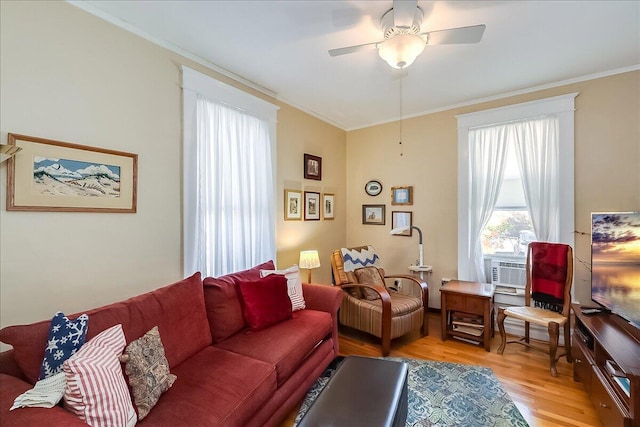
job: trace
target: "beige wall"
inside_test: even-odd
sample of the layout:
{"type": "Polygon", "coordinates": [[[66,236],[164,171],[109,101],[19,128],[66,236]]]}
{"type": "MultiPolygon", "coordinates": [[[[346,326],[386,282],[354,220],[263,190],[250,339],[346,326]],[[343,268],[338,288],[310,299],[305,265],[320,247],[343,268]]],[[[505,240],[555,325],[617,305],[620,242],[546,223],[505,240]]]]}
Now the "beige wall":
{"type": "Polygon", "coordinates": [[[433,265],[434,271],[430,279],[430,307],[440,307],[439,285],[443,277],[455,278],[457,274],[457,128],[456,115],[569,93],[580,92],[576,99],[575,126],[575,297],[580,301],[588,303],[590,299],[590,213],[594,211],[640,210],[640,72],[636,71],[564,86],[405,120],[403,124],[404,156],[400,157],[398,122],[349,132],[347,136],[347,211],[347,245],[374,244],[379,251],[388,270],[406,273],[405,266],[413,264],[417,256],[417,238],[389,236],[391,210],[408,210],[414,213],[413,223],[421,228],[424,234],[425,264],[433,265]],[[361,225],[361,205],[367,203],[385,203],[387,210],[387,226],[361,225]],[[390,204],[390,187],[413,184],[415,191],[415,204],[404,209],[390,204]],[[380,179],[385,188],[381,196],[369,197],[363,191],[363,185],[371,178],[380,179]]]}
{"type": "MultiPolygon", "coordinates": [[[[182,170],[180,65],[184,64],[216,77],[214,72],[116,27],[64,2],[4,2],[0,3],[0,140],[6,144],[7,132],[23,134],[136,153],[139,157],[138,213],[131,214],[6,212],[6,163],[0,165],[0,326],[48,319],[58,310],[70,313],[98,306],[162,286],[182,278],[181,223],[182,170]]],[[[278,115],[277,177],[278,233],[278,266],[287,267],[295,262],[300,249],[318,248],[324,265],[314,273],[314,281],[330,281],[329,250],[344,245],[345,213],[345,132],[267,97],[261,97],[282,107],[278,115]],[[282,220],[283,189],[288,187],[336,193],[336,221],[286,223],[282,220]],[[302,159],[304,151],[322,156],[324,161],[323,180],[319,182],[302,180],[302,159]]]]}

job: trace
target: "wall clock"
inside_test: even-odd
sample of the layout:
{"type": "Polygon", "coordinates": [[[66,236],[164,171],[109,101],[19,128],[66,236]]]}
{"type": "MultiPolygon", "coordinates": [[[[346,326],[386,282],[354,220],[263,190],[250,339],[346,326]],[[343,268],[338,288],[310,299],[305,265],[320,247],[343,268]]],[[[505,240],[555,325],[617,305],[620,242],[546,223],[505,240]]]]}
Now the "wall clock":
{"type": "Polygon", "coordinates": [[[372,196],[376,196],[380,194],[382,190],[382,185],[379,181],[375,180],[371,180],[365,184],[365,191],[368,195],[372,196]]]}

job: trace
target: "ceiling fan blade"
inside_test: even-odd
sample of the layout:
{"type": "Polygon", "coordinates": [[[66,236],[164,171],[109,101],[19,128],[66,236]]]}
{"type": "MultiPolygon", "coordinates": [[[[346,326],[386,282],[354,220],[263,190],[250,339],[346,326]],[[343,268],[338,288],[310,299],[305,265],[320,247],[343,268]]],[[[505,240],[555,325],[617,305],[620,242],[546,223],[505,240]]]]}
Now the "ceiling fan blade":
{"type": "Polygon", "coordinates": [[[329,55],[333,57],[362,51],[375,49],[380,42],[374,42],[370,43],[341,48],[331,49],[328,51],[329,55]]]}
{"type": "Polygon", "coordinates": [[[483,24],[479,25],[442,30],[423,33],[421,34],[422,36],[427,35],[427,45],[454,44],[460,44],[477,43],[481,40],[486,27],[486,25],[483,24]]]}
{"type": "Polygon", "coordinates": [[[399,27],[412,27],[416,13],[417,7],[417,0],[393,0],[393,10],[394,26],[399,27]]]}

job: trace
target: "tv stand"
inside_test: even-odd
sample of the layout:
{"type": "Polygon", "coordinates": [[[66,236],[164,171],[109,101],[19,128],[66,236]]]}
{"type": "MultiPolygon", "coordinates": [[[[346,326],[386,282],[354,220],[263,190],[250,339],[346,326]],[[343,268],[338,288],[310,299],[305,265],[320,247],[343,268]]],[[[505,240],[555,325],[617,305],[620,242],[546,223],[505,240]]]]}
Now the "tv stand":
{"type": "Polygon", "coordinates": [[[575,316],[575,321],[571,345],[574,358],[574,381],[582,382],[603,424],[609,426],[640,427],[640,338],[632,326],[624,323],[617,315],[606,312],[588,315],[583,314],[579,304],[572,304],[572,310],[575,316]]]}

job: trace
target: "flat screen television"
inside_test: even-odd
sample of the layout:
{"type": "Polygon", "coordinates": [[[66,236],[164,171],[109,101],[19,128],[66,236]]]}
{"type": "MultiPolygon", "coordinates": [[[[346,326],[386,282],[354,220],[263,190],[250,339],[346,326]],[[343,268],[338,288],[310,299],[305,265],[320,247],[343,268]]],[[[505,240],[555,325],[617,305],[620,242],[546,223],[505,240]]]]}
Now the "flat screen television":
{"type": "Polygon", "coordinates": [[[640,212],[609,212],[605,213],[592,213],[591,270],[591,296],[592,300],[607,309],[625,319],[636,328],[640,328],[640,212]]]}

